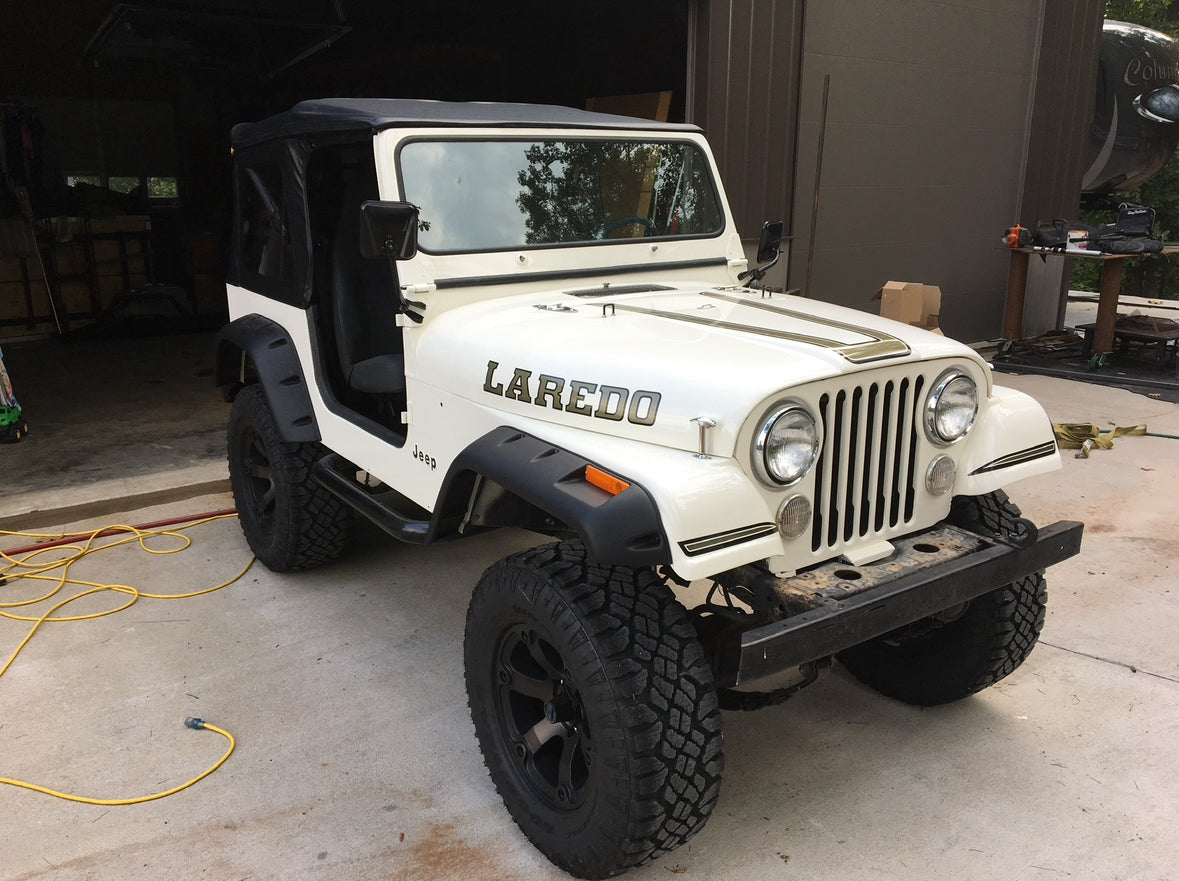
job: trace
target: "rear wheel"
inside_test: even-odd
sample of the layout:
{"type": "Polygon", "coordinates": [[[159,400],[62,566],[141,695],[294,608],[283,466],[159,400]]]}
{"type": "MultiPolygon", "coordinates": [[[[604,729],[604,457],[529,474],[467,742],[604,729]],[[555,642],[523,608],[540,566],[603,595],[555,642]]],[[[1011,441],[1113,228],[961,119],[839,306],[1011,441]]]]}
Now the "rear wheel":
{"type": "MultiPolygon", "coordinates": [[[[966,604],[841,652],[838,659],[856,677],[885,695],[920,706],[953,702],[997,683],[1018,668],[1033,650],[1045,621],[1046,585],[1042,572],[1037,572],[983,595],[966,604]]],[[[984,534],[1019,536],[1031,527],[1001,490],[981,496],[956,498],[949,518],[952,523],[984,534]]]]}
{"type": "Polygon", "coordinates": [[[476,732],[489,772],[512,817],[526,835],[553,863],[581,878],[604,878],[647,862],[683,843],[704,825],[717,799],[723,765],[720,716],[710,670],[684,610],[651,571],[593,565],[579,543],[548,545],[511,556],[486,571],[474,593],[466,620],[465,661],[468,696],[476,732]]]}
{"type": "Polygon", "coordinates": [[[353,511],[311,477],[312,465],[324,452],[319,443],[287,443],[282,440],[261,388],[254,384],[241,389],[233,403],[228,428],[227,458],[230,478],[242,530],[253,553],[269,568],[277,572],[314,567],[334,560],[343,552],[351,529],[353,511]]]}

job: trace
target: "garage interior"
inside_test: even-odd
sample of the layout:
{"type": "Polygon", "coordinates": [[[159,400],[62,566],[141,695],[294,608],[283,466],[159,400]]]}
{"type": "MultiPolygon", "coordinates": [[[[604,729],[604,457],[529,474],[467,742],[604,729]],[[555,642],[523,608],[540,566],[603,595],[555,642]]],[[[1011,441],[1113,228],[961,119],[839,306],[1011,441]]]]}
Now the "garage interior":
{"type": "Polygon", "coordinates": [[[224,238],[230,216],[228,131],[235,122],[256,120],[308,97],[396,95],[583,105],[593,94],[671,92],[670,114],[683,117],[687,8],[682,2],[656,2],[632,10],[620,3],[598,4],[589,22],[539,3],[526,4],[512,17],[472,11],[466,3],[442,2],[416,7],[344,2],[251,2],[231,7],[214,3],[54,3],[8,4],[0,15],[5,73],[4,111],[6,152],[4,215],[12,226],[0,318],[5,333],[78,332],[86,325],[192,321],[195,330],[217,325],[224,316],[224,238]],[[45,274],[20,238],[19,219],[30,214],[40,238],[45,274]]]}
{"type": "MultiPolygon", "coordinates": [[[[942,287],[941,329],[968,342],[999,336],[1008,268],[997,234],[1013,222],[1071,213],[1081,154],[1058,145],[1081,142],[1088,124],[1103,4],[1095,1],[978,2],[662,0],[637,5],[610,0],[589,7],[526,2],[503,11],[449,0],[414,7],[361,0],[253,0],[231,7],[220,0],[67,3],[51,0],[0,8],[4,174],[0,202],[0,346],[34,436],[6,452],[17,474],[65,485],[161,462],[193,436],[222,429],[226,412],[210,380],[213,332],[225,321],[224,270],[230,207],[228,130],[313,97],[337,95],[536,102],[581,106],[613,96],[657,95],[656,112],[706,129],[743,237],[752,248],[763,219],[786,219],[786,253],[770,282],[831,302],[874,310],[873,296],[888,279],[933,283],[942,287]],[[181,421],[166,419],[150,400],[173,400],[191,388],[181,421]],[[95,438],[122,448],[118,458],[94,455],[95,438]],[[92,416],[71,401],[102,401],[92,416]],[[62,471],[56,462],[90,461],[62,471]]],[[[1059,325],[1063,282],[1059,272],[1030,278],[1023,332],[1030,336],[1059,325]]],[[[29,488],[14,480],[8,498],[29,488]]]]}
{"type": "Polygon", "coordinates": [[[539,2],[517,4],[511,16],[452,0],[423,4],[257,0],[231,5],[220,2],[50,2],[0,7],[0,64],[3,68],[4,175],[0,202],[0,345],[32,436],[6,450],[5,509],[28,511],[30,494],[223,460],[225,408],[212,382],[213,332],[226,321],[224,277],[231,205],[229,131],[236,122],[257,120],[303,99],[328,95],[428,97],[451,100],[506,100],[583,106],[593,95],[664,93],[669,117],[684,118],[688,5],[678,1],[595,4],[592,14],[539,2]]]}

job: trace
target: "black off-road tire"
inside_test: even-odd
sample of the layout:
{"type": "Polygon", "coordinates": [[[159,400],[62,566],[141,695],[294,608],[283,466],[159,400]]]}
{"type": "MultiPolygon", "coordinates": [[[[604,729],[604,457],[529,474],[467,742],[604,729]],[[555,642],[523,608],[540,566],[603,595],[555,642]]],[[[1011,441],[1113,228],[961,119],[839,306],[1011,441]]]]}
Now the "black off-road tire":
{"type": "MultiPolygon", "coordinates": [[[[929,706],[952,702],[975,693],[1002,680],[1021,665],[1035,646],[1045,620],[1046,586],[1043,573],[1039,571],[977,598],[959,610],[949,610],[943,622],[932,618],[839,653],[839,661],[860,680],[884,694],[907,703],[929,706]]],[[[949,521],[980,533],[995,535],[1021,535],[1029,525],[1021,519],[1019,510],[1001,490],[981,496],[955,498],[949,521]]]]}
{"type": "Polygon", "coordinates": [[[312,464],[325,453],[319,443],[285,443],[281,438],[261,387],[251,384],[240,390],[233,403],[227,434],[228,469],[242,531],[252,551],[265,566],[277,572],[311,568],[337,559],[345,549],[351,530],[353,511],[311,478],[312,464]]]}
{"type": "Polygon", "coordinates": [[[580,543],[560,543],[518,553],[492,566],[478,582],[468,610],[464,652],[468,697],[476,732],[490,775],[515,822],[540,851],[562,869],[585,879],[606,878],[647,862],[685,842],[704,825],[717,800],[723,766],[721,722],[711,671],[684,609],[652,571],[593,565],[580,543]]]}

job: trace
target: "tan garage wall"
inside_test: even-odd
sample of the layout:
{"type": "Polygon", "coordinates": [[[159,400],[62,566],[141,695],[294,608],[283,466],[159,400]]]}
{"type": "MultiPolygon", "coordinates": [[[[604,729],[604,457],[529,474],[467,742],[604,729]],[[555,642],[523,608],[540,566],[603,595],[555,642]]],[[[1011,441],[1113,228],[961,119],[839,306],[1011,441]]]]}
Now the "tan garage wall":
{"type": "Polygon", "coordinates": [[[801,288],[806,282],[824,76],[831,76],[809,296],[848,305],[866,305],[883,282],[893,279],[934,283],[943,289],[942,327],[951,335],[970,341],[998,335],[1002,325],[1008,256],[998,247],[1002,229],[1017,221],[1057,215],[1079,195],[1079,153],[1091,111],[1102,5],[1098,0],[802,0],[700,0],[692,6],[688,115],[705,127],[717,153],[743,238],[755,239],[761,220],[785,216],[792,236],[787,284],[801,288]]]}

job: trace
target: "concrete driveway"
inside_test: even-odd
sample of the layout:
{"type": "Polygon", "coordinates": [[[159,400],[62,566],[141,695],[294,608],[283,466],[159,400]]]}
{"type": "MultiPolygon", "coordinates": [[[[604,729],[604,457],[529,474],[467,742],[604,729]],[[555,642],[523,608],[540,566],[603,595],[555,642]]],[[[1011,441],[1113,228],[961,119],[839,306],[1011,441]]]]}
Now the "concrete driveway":
{"type": "MultiPolygon", "coordinates": [[[[87,796],[118,798],[165,790],[198,774],[225,751],[222,737],[181,727],[186,716],[200,716],[237,736],[237,751],[219,771],[176,796],[131,807],[90,806],[0,785],[0,875],[8,881],[96,879],[325,879],[564,878],[516,831],[484,771],[467,712],[461,668],[461,637],[467,597],[484,566],[537,540],[525,532],[504,532],[428,549],[398,545],[366,530],[355,552],[337,566],[294,576],[277,576],[256,565],[241,581],[216,593],[187,600],[143,600],[113,617],[45,625],[0,682],[0,774],[87,796]]],[[[1179,873],[1179,557],[1174,538],[1179,490],[1179,439],[1128,437],[1082,461],[1066,451],[1063,472],[1015,485],[1010,494],[1033,520],[1082,519],[1088,524],[1082,555],[1049,571],[1049,617],[1039,646],[1025,665],[997,687],[955,705],[925,710],[892,702],[866,689],[838,668],[783,706],[750,714],[726,713],[727,778],[709,825],[685,847],[627,876],[634,879],[954,879],[1174,879],[1179,873]]],[[[175,556],[149,556],[133,546],[99,554],[75,566],[74,577],[172,594],[211,586],[234,576],[250,558],[234,519],[191,528],[192,548],[175,556]]],[[[996,377],[1041,399],[1054,420],[1126,425],[1145,422],[1153,432],[1179,435],[1179,407],[1122,391],[1039,377],[996,377]]],[[[213,494],[85,525],[151,520],[227,507],[230,497],[213,494]]],[[[30,626],[0,618],[0,665],[30,626]]],[[[35,596],[35,585],[23,581],[0,585],[0,603],[35,596]]],[[[106,595],[82,601],[97,610],[114,602],[106,595]]]]}

